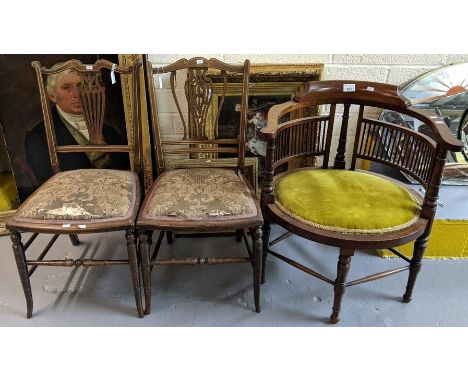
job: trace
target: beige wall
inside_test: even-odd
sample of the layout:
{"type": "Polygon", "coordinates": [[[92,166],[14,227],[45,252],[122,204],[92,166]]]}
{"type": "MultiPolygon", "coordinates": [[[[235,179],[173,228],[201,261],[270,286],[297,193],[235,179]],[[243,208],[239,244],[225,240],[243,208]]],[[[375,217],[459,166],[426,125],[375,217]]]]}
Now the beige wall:
{"type": "MultiPolygon", "coordinates": [[[[421,54],[417,55],[401,54],[378,55],[374,54],[315,54],[307,55],[233,54],[182,54],[178,55],[149,55],[149,59],[155,67],[165,65],[184,57],[202,56],[208,58],[214,57],[229,63],[242,63],[247,57],[252,63],[261,64],[291,64],[324,63],[323,80],[339,79],[344,80],[364,80],[388,83],[398,85],[410,79],[431,69],[452,63],[468,61],[468,54],[421,54]]],[[[180,124],[170,92],[167,79],[163,78],[163,87],[158,96],[158,107],[161,114],[161,125],[164,137],[176,136],[180,134],[180,124]]],[[[354,122],[356,118],[356,109],[351,109],[349,134],[353,134],[354,122]]],[[[339,131],[335,128],[332,150],[336,148],[339,131]]],[[[378,116],[381,111],[374,109],[369,111],[366,116],[378,116]]],[[[347,156],[349,155],[353,142],[348,140],[347,156]]],[[[336,118],[340,118],[339,112],[336,118]]]]}

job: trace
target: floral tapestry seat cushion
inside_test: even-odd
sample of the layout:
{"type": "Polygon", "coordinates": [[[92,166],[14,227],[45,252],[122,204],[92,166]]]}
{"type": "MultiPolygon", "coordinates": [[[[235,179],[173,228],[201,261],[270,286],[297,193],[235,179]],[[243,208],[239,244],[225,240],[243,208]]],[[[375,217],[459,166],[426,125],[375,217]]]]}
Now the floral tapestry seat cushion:
{"type": "Polygon", "coordinates": [[[19,209],[14,219],[20,222],[28,222],[47,221],[60,223],[72,221],[91,221],[95,222],[112,221],[127,219],[136,213],[139,201],[139,194],[137,190],[139,186],[137,174],[129,171],[102,169],[84,169],[57,173],[43,184],[19,209]]]}
{"type": "Polygon", "coordinates": [[[144,206],[142,213],[143,219],[152,219],[168,221],[175,220],[190,220],[194,221],[213,220],[229,220],[256,217],[258,213],[256,203],[248,187],[232,169],[214,168],[191,168],[189,169],[178,169],[164,172],[157,180],[152,192],[144,206]]]}

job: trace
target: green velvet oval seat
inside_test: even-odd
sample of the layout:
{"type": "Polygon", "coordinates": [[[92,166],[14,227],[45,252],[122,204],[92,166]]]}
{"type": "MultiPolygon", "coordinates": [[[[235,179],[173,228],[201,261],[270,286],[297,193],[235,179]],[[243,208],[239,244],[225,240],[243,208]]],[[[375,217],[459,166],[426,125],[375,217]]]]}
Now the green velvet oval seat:
{"type": "Polygon", "coordinates": [[[307,169],[288,174],[280,178],[275,186],[276,199],[275,204],[284,212],[296,219],[309,225],[328,230],[346,233],[357,233],[366,234],[390,232],[402,229],[414,223],[419,217],[420,207],[417,201],[409,191],[393,182],[371,174],[353,171],[328,169],[307,169]]]}

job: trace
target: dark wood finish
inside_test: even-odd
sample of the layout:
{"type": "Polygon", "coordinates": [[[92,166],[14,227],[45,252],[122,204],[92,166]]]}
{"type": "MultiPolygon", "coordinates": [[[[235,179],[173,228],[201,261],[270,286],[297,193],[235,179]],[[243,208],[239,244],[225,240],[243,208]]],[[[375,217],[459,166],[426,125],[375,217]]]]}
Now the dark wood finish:
{"type": "Polygon", "coordinates": [[[196,158],[201,155],[231,154],[237,158],[237,166],[234,170],[250,192],[251,197],[256,203],[257,215],[249,218],[198,221],[194,220],[184,220],[170,221],[145,218],[142,213],[157,186],[156,181],[143,202],[137,221],[137,227],[139,231],[142,275],[145,294],[145,314],[149,314],[151,309],[151,273],[153,266],[173,264],[197,265],[251,263],[253,268],[253,275],[255,310],[260,312],[260,289],[262,266],[262,213],[254,192],[244,173],[245,151],[250,64],[247,59],[243,65],[230,65],[213,58],[194,57],[190,59],[182,59],[172,64],[155,69],[149,61],[147,65],[147,85],[150,98],[151,114],[154,136],[154,153],[157,160],[157,176],[167,170],[170,155],[186,154],[186,158],[196,158]],[[182,258],[158,260],[157,256],[165,231],[168,243],[172,243],[172,232],[182,236],[186,234],[209,234],[221,232],[235,232],[237,242],[244,238],[249,257],[213,257],[195,256],[182,258]],[[157,89],[154,84],[154,77],[164,73],[170,73],[169,82],[170,88],[184,130],[180,139],[162,139],[156,102],[157,89]],[[235,74],[242,82],[239,136],[231,139],[219,139],[217,132],[218,120],[225,99],[229,77],[235,74]],[[223,88],[219,101],[215,124],[215,130],[211,137],[206,130],[208,108],[214,95],[213,84],[209,75],[219,73],[223,88]],[[153,254],[150,259],[147,234],[155,229],[161,232],[153,254]],[[175,78],[179,80],[184,76],[183,95],[177,89],[175,78]],[[252,247],[249,246],[244,229],[252,232],[252,247]],[[183,113],[184,105],[187,105],[188,117],[183,113]]]}
{"type": "Polygon", "coordinates": [[[411,267],[409,266],[406,266],[398,268],[381,272],[361,278],[350,282],[346,283],[346,287],[360,284],[380,279],[381,278],[401,272],[409,269],[411,267]]]}
{"type": "MultiPolygon", "coordinates": [[[[139,231],[139,248],[141,261],[142,275],[142,279],[144,287],[145,305],[144,315],[150,314],[151,304],[151,279],[150,256],[150,248],[149,241],[150,231],[139,231]]],[[[160,238],[159,242],[161,242],[165,231],[162,231],[159,237],[160,238]]]]}
{"type": "Polygon", "coordinates": [[[31,288],[27,265],[26,264],[26,258],[24,249],[21,240],[21,236],[19,232],[15,231],[11,231],[10,237],[13,244],[12,245],[15,258],[21,282],[26,300],[27,306],[27,317],[28,319],[32,317],[33,307],[33,301],[31,288]]]}
{"type": "Polygon", "coordinates": [[[406,289],[405,293],[403,297],[403,302],[407,303],[411,301],[413,289],[415,284],[416,278],[421,268],[422,264],[422,258],[426,249],[429,237],[425,235],[418,238],[414,244],[413,258],[411,260],[409,270],[409,275],[406,289]]]}
{"type": "Polygon", "coordinates": [[[409,101],[399,95],[397,86],[361,81],[318,81],[309,83],[288,102],[270,108],[267,126],[262,131],[267,142],[267,151],[265,165],[265,179],[262,190],[261,202],[265,218],[264,232],[268,232],[270,222],[276,222],[293,234],[324,244],[341,248],[337,269],[337,277],[334,281],[268,248],[276,242],[264,241],[264,251],[311,275],[334,285],[335,293],[331,323],[338,323],[342,297],[347,287],[379,279],[409,269],[409,277],[403,301],[409,303],[429,237],[436,209],[442,173],[448,150],[461,151],[463,143],[453,137],[443,120],[436,115],[411,107],[409,101]],[[328,167],[336,105],[344,105],[337,151],[334,164],[335,169],[366,172],[356,169],[356,159],[363,159],[384,164],[404,172],[419,180],[426,190],[424,198],[403,183],[379,174],[373,174],[399,184],[413,194],[421,207],[420,218],[411,225],[398,231],[379,234],[348,234],[319,229],[298,221],[280,210],[275,204],[274,186],[283,176],[302,169],[287,170],[282,165],[286,160],[311,155],[323,157],[322,166],[311,169],[328,167]],[[345,281],[355,249],[379,249],[388,248],[411,265],[363,277],[350,282],[345,281]],[[411,129],[365,117],[366,107],[378,107],[397,111],[412,116],[430,127],[434,133],[436,141],[411,129]],[[304,119],[291,119],[292,112],[299,109],[316,107],[329,104],[329,114],[313,118],[321,123],[313,123],[304,128],[304,119]],[[355,136],[348,134],[349,111],[352,105],[359,105],[355,136]],[[392,248],[415,240],[413,259],[409,259],[392,248]],[[353,149],[350,161],[350,167],[346,169],[345,152],[348,139],[352,139],[353,149]],[[308,145],[309,135],[325,141],[324,145],[308,145]],[[355,84],[355,92],[344,92],[343,84],[355,84]],[[292,139],[285,139],[290,130],[297,135],[292,139]],[[289,121],[284,121],[289,115],[289,121]]]}
{"type": "Polygon", "coordinates": [[[166,233],[167,243],[169,244],[173,244],[173,235],[172,231],[167,231],[166,233]]]}
{"type": "Polygon", "coordinates": [[[28,250],[27,249],[34,241],[39,234],[40,233],[33,233],[24,246],[24,250],[28,250]]]}
{"type": "Polygon", "coordinates": [[[141,297],[140,276],[138,262],[137,254],[136,241],[136,234],[134,229],[127,229],[125,235],[127,242],[128,260],[130,267],[136,303],[137,305],[138,316],[141,318],[144,316],[141,297]]]}
{"type": "Polygon", "coordinates": [[[269,246],[273,245],[276,243],[270,244],[269,244],[269,240],[271,231],[270,220],[269,222],[268,214],[265,213],[264,216],[263,237],[263,245],[262,249],[263,253],[262,264],[262,269],[261,284],[265,283],[265,275],[266,261],[268,253],[268,250],[269,246]]]}
{"type": "Polygon", "coordinates": [[[80,243],[78,236],[79,235],[73,234],[71,235],[69,235],[71,242],[73,246],[78,246],[80,243]]]}
{"type": "Polygon", "coordinates": [[[241,242],[242,241],[242,237],[244,233],[244,231],[242,230],[238,230],[240,229],[236,230],[236,240],[237,242],[241,242]]]}
{"type": "Polygon", "coordinates": [[[59,236],[58,234],[55,234],[44,249],[36,260],[35,262],[30,261],[26,261],[27,266],[28,265],[33,265],[29,270],[28,274],[29,278],[34,272],[37,268],[38,265],[43,265],[42,259],[44,258],[59,236]]]}
{"type": "Polygon", "coordinates": [[[254,294],[255,308],[257,313],[260,313],[261,309],[260,304],[260,293],[262,273],[262,256],[263,250],[262,231],[261,227],[255,227],[253,231],[253,267],[254,269],[253,274],[254,294]]]}
{"type": "Polygon", "coordinates": [[[345,156],[347,137],[348,126],[349,114],[350,104],[344,104],[344,112],[342,116],[342,122],[339,139],[337,153],[335,158],[334,167],[336,169],[344,169],[346,164],[345,160],[345,156]]]}
{"type": "Polygon", "coordinates": [[[335,324],[339,321],[339,315],[341,307],[341,301],[346,289],[346,280],[350,267],[351,258],[354,254],[354,249],[345,248],[341,248],[340,253],[339,260],[337,266],[337,277],[334,283],[334,296],[333,311],[330,317],[330,323],[335,324]]]}
{"type": "MultiPolygon", "coordinates": [[[[116,65],[106,60],[98,60],[93,65],[84,64],[77,60],[71,60],[49,70],[36,61],[32,63],[37,79],[45,125],[45,129],[52,168],[54,173],[60,172],[59,153],[84,152],[117,152],[130,153],[133,158],[135,172],[140,176],[141,168],[141,155],[140,144],[141,136],[139,98],[139,81],[132,81],[131,101],[134,135],[128,145],[106,145],[102,134],[105,105],[105,90],[101,82],[101,76],[105,71],[108,75],[112,70],[117,75],[123,75],[130,79],[139,78],[139,74],[142,69],[140,62],[130,68],[116,65]],[[46,88],[46,79],[48,75],[60,73],[66,70],[74,71],[81,76],[81,83],[78,95],[82,108],[89,134],[90,145],[57,146],[50,103],[46,88]]],[[[76,224],[66,227],[52,220],[40,220],[26,223],[12,218],[7,225],[12,233],[13,249],[24,292],[26,297],[28,318],[32,317],[32,296],[29,278],[39,266],[94,266],[128,264],[130,267],[137,308],[139,317],[143,317],[143,312],[140,292],[139,271],[134,228],[140,200],[140,187],[139,183],[135,193],[135,206],[129,218],[107,222],[95,222],[91,220],[86,222],[86,228],[81,228],[76,224]],[[49,250],[60,234],[69,235],[72,245],[79,245],[78,234],[103,232],[126,231],[128,260],[60,259],[43,260],[49,250]],[[52,239],[36,260],[27,260],[25,251],[32,243],[39,233],[55,234],[52,239]],[[34,232],[25,246],[22,245],[19,232],[34,232]]],[[[38,188],[30,197],[34,196],[42,188],[38,188]]]]}
{"type": "Polygon", "coordinates": [[[276,252],[269,249],[268,252],[269,253],[281,260],[306,273],[328,283],[333,285],[334,283],[332,280],[309,268],[303,265],[276,252]]]}
{"type": "Polygon", "coordinates": [[[292,233],[290,232],[286,232],[284,233],[270,242],[269,241],[269,245],[270,247],[274,245],[283,240],[287,239],[288,237],[292,236],[292,233]]]}

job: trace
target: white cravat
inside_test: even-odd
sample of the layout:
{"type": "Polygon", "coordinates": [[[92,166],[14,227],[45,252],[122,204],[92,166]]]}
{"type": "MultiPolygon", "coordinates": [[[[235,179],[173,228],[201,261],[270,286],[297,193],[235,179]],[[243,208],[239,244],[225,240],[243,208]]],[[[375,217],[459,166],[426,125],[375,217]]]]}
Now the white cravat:
{"type": "Polygon", "coordinates": [[[57,110],[61,117],[64,119],[74,128],[81,134],[89,141],[89,133],[84,116],[80,114],[80,115],[71,114],[64,111],[57,105],[57,110]]]}

